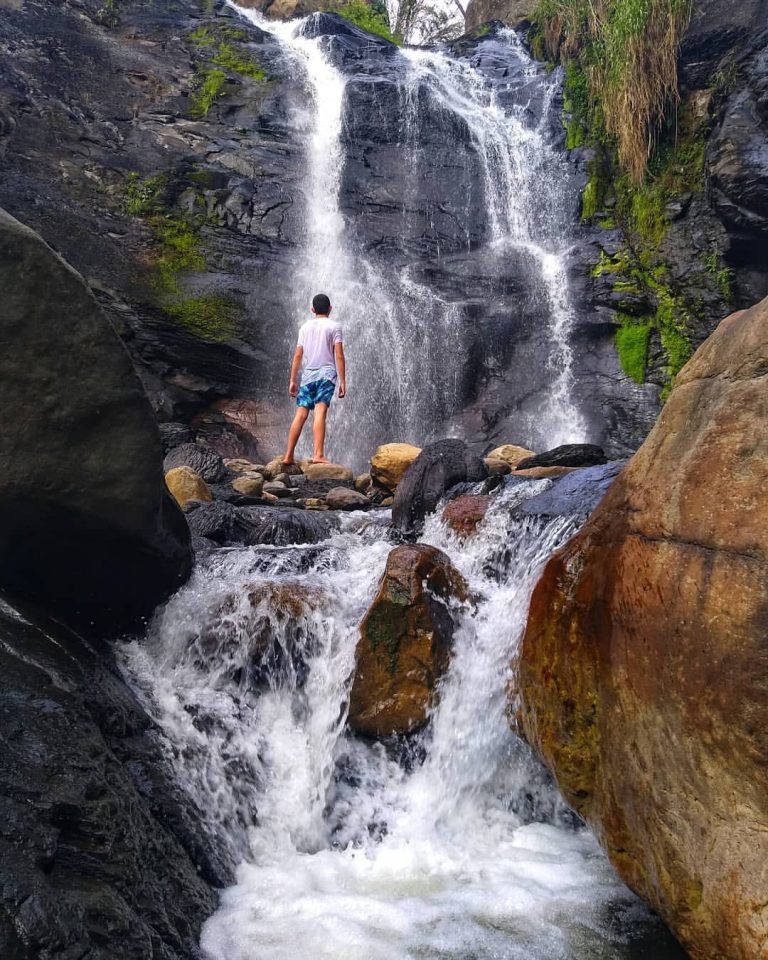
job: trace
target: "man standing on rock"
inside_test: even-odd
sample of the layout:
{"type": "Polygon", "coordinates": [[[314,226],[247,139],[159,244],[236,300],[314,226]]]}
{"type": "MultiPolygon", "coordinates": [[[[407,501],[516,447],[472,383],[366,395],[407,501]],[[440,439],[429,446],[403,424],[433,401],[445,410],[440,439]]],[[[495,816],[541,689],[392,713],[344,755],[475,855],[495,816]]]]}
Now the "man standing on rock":
{"type": "Polygon", "coordinates": [[[296,400],[298,408],[289,432],[287,451],[282,462],[286,466],[294,464],[295,449],[310,411],[314,410],[313,434],[314,442],[313,463],[329,463],[324,454],[327,412],[338,382],[338,394],[341,399],[346,395],[345,362],[342,331],[339,324],[329,319],[332,308],[329,298],[324,294],[317,294],[313,299],[312,308],[313,316],[301,326],[291,367],[289,392],[296,400]],[[301,369],[301,381],[299,385],[299,373],[301,369]]]}

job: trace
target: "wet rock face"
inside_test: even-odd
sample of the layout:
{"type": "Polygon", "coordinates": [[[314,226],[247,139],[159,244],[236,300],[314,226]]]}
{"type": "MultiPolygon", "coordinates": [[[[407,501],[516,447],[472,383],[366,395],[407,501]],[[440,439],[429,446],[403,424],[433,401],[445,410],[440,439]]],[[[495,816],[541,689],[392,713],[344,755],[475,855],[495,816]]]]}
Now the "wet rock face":
{"type": "Polygon", "coordinates": [[[608,493],[585,528],[548,564],[533,597],[519,668],[523,730],[553,770],[565,797],[593,826],[623,878],[657,909],[696,960],[719,956],[747,960],[763,955],[768,930],[765,821],[768,816],[768,702],[765,679],[768,668],[768,442],[768,300],[726,320],[685,368],[653,432],[608,493]]]}
{"type": "Polygon", "coordinates": [[[5,418],[0,442],[0,585],[13,595],[29,597],[65,619],[115,633],[145,615],[187,579],[192,561],[187,524],[163,483],[160,442],[151,409],[125,349],[81,277],[33,232],[0,210],[0,400],[5,418]]]}
{"type": "MultiPolygon", "coordinates": [[[[34,228],[91,281],[103,306],[110,312],[141,371],[148,392],[162,419],[188,421],[220,401],[262,400],[272,395],[279,370],[281,382],[291,334],[283,317],[284,285],[302,229],[298,183],[303,171],[290,105],[305,94],[269,35],[239,20],[223,5],[210,15],[198,0],[180,0],[172,5],[122,0],[112,16],[100,0],[84,0],[75,6],[27,0],[16,9],[3,9],[0,19],[0,55],[5,79],[0,88],[0,153],[4,162],[0,204],[34,228]],[[169,314],[157,289],[158,261],[164,249],[161,233],[152,223],[153,217],[187,217],[198,224],[199,251],[206,267],[181,273],[181,300],[192,304],[180,318],[169,314]],[[212,48],[193,39],[200,28],[247,30],[248,42],[234,41],[239,53],[259,64],[271,80],[267,84],[230,72],[225,89],[204,117],[196,115],[194,95],[201,72],[211,69],[212,48]],[[194,303],[208,299],[210,324],[194,312],[194,303]]],[[[249,434],[250,426],[225,421],[221,410],[213,410],[224,453],[233,452],[227,436],[249,434]]]]}
{"type": "Polygon", "coordinates": [[[461,440],[443,440],[426,446],[407,470],[397,488],[393,505],[392,518],[394,527],[406,536],[418,536],[428,513],[433,512],[444,493],[457,484],[483,480],[487,475],[487,469],[482,460],[471,452],[467,445],[461,440]]]}
{"type": "Polygon", "coordinates": [[[454,626],[451,604],[463,602],[468,597],[466,584],[447,556],[438,549],[421,544],[397,546],[389,556],[379,591],[362,623],[354,678],[350,696],[348,724],[357,733],[373,737],[381,737],[412,732],[425,725],[435,695],[437,683],[448,665],[454,626]]]}
{"type": "Polygon", "coordinates": [[[202,826],[163,771],[163,758],[150,733],[150,721],[106,659],[77,637],[46,621],[26,620],[0,597],[0,722],[4,743],[0,756],[0,955],[5,960],[73,957],[192,960],[200,957],[197,946],[201,925],[216,907],[216,896],[209,884],[221,886],[231,880],[230,865],[219,861],[214,846],[208,847],[202,826]]]}
{"type": "MultiPolygon", "coordinates": [[[[745,81],[743,87],[734,93],[729,100],[721,122],[711,140],[708,159],[714,206],[732,237],[731,261],[745,277],[750,293],[763,296],[768,290],[768,268],[765,251],[768,234],[768,29],[766,29],[764,50],[745,68],[745,81]]],[[[768,3],[764,17],[768,22],[768,3]]]]}

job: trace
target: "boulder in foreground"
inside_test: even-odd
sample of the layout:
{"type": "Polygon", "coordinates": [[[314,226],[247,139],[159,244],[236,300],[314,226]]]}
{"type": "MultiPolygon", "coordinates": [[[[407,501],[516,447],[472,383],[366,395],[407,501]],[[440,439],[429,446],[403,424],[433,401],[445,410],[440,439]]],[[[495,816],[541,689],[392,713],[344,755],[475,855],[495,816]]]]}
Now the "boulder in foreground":
{"type": "Polygon", "coordinates": [[[443,551],[423,544],[397,546],[390,554],[379,591],[363,621],[357,651],[357,662],[351,693],[348,723],[355,732],[372,737],[381,737],[412,732],[425,724],[435,696],[437,684],[448,665],[454,626],[451,604],[466,601],[468,586],[443,551]]]}
{"type": "Polygon", "coordinates": [[[0,210],[0,401],[4,422],[0,440],[0,585],[13,595],[31,598],[65,620],[113,632],[147,614],[188,577],[192,559],[189,532],[183,516],[163,481],[160,437],[148,402],[125,349],[82,278],[32,231],[0,210]]]}
{"type": "Polygon", "coordinates": [[[763,958],[768,938],[768,481],[768,300],[725,320],[684,369],[655,427],[581,532],[549,562],[534,593],[520,661],[521,719],[525,734],[549,764],[567,800],[590,822],[623,879],[660,913],[695,960],[763,958]]]}

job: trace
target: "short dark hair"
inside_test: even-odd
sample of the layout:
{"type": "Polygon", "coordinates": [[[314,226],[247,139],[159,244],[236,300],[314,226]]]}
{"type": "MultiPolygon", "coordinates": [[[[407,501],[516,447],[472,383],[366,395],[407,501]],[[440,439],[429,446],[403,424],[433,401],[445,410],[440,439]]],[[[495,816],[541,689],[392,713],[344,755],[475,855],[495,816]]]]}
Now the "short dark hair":
{"type": "Polygon", "coordinates": [[[312,303],[313,309],[317,315],[326,315],[330,314],[331,304],[329,297],[324,294],[318,294],[314,296],[312,303]]]}

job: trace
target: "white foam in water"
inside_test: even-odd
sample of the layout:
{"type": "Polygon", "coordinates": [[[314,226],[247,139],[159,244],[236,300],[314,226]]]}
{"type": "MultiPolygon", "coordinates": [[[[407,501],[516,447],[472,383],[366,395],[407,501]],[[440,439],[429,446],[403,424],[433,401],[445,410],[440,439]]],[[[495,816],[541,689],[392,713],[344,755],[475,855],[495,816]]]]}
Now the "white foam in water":
{"type": "Polygon", "coordinates": [[[540,480],[496,497],[479,534],[464,547],[436,518],[429,521],[424,539],[447,551],[467,579],[478,606],[461,614],[452,660],[432,724],[421,740],[422,762],[400,763],[382,747],[357,740],[344,731],[344,716],[360,621],[373,596],[391,546],[378,523],[347,518],[345,529],[318,547],[226,550],[202,567],[155,620],[148,640],[126,647],[124,665],[164,733],[168,755],[184,788],[198,804],[214,837],[240,863],[236,885],[223,894],[220,909],[205,925],[201,944],[209,960],[413,960],[419,958],[533,960],[616,960],[625,956],[622,935],[610,930],[607,917],[616,904],[633,904],[588,832],[570,827],[562,803],[525,746],[512,734],[505,712],[512,660],[525,620],[530,592],[544,560],[575,528],[567,521],[510,520],[513,500],[547,485],[540,480]],[[258,638],[269,635],[272,653],[265,659],[256,655],[258,638]],[[300,613],[292,616],[281,588],[294,590],[300,613]],[[248,665],[268,665],[260,680],[248,665]]]}

